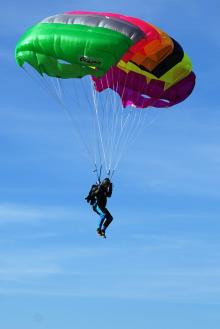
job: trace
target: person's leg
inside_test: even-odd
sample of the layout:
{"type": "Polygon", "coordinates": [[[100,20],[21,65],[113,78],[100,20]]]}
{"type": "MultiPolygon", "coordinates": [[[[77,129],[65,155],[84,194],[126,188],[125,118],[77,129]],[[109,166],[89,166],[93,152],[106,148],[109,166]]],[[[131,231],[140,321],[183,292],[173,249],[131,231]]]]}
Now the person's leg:
{"type": "Polygon", "coordinates": [[[94,212],[96,212],[100,217],[101,214],[98,210],[98,208],[97,210],[98,206],[96,202],[92,207],[94,212]]]}
{"type": "Polygon", "coordinates": [[[99,213],[99,217],[100,217],[98,229],[101,230],[102,228],[103,223],[105,220],[106,216],[102,209],[100,209],[97,205],[97,213],[99,213]]]}
{"type": "Polygon", "coordinates": [[[105,214],[105,220],[103,222],[103,227],[102,231],[105,233],[106,230],[108,226],[109,226],[113,219],[112,215],[110,213],[106,207],[104,211],[103,211],[105,214]]]}

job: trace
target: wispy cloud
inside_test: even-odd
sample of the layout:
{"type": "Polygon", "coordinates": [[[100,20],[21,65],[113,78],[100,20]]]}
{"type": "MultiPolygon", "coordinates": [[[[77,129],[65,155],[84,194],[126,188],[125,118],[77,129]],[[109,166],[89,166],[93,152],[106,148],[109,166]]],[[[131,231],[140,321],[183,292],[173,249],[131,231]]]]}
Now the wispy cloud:
{"type": "Polygon", "coordinates": [[[220,302],[219,278],[220,270],[218,258],[219,243],[208,243],[205,236],[200,235],[190,236],[182,234],[172,236],[146,234],[142,233],[142,237],[129,234],[130,243],[124,243],[123,240],[110,242],[104,246],[101,240],[91,244],[91,240],[87,241],[85,246],[72,242],[56,244],[38,245],[32,244],[28,247],[20,247],[1,252],[0,259],[0,280],[5,285],[0,288],[2,294],[13,295],[69,296],[75,297],[149,300],[156,300],[182,302],[199,302],[204,303],[211,299],[216,303],[220,302]],[[198,253],[203,253],[203,261],[195,260],[194,256],[198,258],[198,253]],[[96,261],[102,259],[103,263],[96,261]],[[53,284],[57,285],[55,290],[53,284]],[[36,290],[36,281],[38,286],[36,290]]]}
{"type": "Polygon", "coordinates": [[[12,222],[35,223],[39,222],[43,220],[73,220],[73,218],[82,218],[83,214],[81,209],[73,208],[74,209],[69,208],[59,207],[54,206],[50,207],[39,206],[33,207],[14,204],[0,204],[0,224],[3,224],[12,222]]]}
{"type": "MultiPolygon", "coordinates": [[[[88,276],[81,285],[74,284],[63,287],[56,286],[56,290],[48,285],[46,289],[36,288],[28,286],[21,288],[18,287],[0,288],[1,294],[12,295],[52,296],[57,297],[61,296],[70,297],[93,298],[103,299],[107,298],[133,300],[154,300],[156,301],[198,303],[205,304],[209,303],[218,304],[220,303],[220,297],[219,280],[216,276],[210,275],[203,275],[199,272],[192,275],[188,273],[164,273],[160,270],[160,274],[156,273],[151,273],[151,275],[145,273],[141,276],[137,276],[135,281],[130,278],[124,276],[122,277],[111,277],[105,276],[105,283],[108,282],[104,289],[99,288],[91,284],[91,280],[95,277],[88,276]]],[[[100,280],[100,284],[104,284],[103,280],[100,280]]]]}

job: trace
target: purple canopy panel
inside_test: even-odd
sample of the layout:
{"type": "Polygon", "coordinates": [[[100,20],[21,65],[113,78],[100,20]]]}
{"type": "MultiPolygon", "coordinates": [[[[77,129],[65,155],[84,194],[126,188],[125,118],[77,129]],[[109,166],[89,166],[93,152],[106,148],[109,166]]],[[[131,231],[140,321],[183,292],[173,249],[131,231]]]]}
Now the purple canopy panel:
{"type": "Polygon", "coordinates": [[[166,90],[162,96],[163,98],[172,100],[173,104],[173,105],[178,103],[182,101],[188,97],[191,93],[195,85],[195,81],[196,77],[193,71],[188,76],[183,79],[168,89],[166,90]]]}
{"type": "Polygon", "coordinates": [[[164,91],[164,82],[156,80],[152,80],[148,83],[145,76],[132,72],[126,73],[120,69],[116,67],[112,67],[102,78],[92,77],[95,84],[96,90],[100,92],[108,88],[110,88],[117,92],[120,96],[124,107],[129,106],[134,106],[140,108],[153,107],[168,107],[169,105],[168,101],[160,100],[160,95],[162,95],[164,91]]]}
{"type": "Polygon", "coordinates": [[[117,92],[120,96],[124,107],[129,106],[134,106],[140,108],[153,107],[162,108],[169,107],[178,103],[185,99],[192,91],[195,84],[195,76],[193,72],[192,72],[185,78],[174,85],[170,88],[164,91],[164,81],[151,79],[148,83],[146,77],[131,71],[127,73],[116,67],[112,67],[104,76],[100,78],[92,77],[95,84],[96,90],[100,92],[108,88],[110,88],[117,92]]]}

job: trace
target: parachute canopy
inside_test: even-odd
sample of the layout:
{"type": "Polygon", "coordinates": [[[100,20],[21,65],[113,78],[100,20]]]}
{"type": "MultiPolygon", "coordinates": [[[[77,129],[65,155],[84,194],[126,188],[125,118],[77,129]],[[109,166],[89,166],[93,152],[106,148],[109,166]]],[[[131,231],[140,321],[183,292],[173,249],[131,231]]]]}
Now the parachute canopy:
{"type": "Polygon", "coordinates": [[[22,67],[26,62],[42,75],[64,79],[81,78],[91,74],[96,91],[100,92],[106,89],[110,88],[119,94],[124,107],[131,105],[138,108],[156,107],[163,108],[169,107],[182,101],[189,96],[195,86],[195,75],[192,71],[192,65],[190,59],[184,52],[182,47],[172,38],[167,34],[151,24],[139,19],[119,14],[93,12],[73,11],[48,17],[28,30],[21,38],[16,47],[16,61],[22,67]]]}

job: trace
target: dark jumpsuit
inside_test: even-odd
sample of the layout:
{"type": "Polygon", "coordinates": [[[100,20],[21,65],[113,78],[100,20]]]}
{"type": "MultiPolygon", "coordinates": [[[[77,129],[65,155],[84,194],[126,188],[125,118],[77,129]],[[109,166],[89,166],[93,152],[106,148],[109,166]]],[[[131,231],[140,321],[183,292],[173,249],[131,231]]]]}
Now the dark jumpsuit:
{"type": "Polygon", "coordinates": [[[106,207],[108,197],[111,197],[112,193],[112,184],[111,182],[107,188],[101,185],[93,185],[91,189],[88,197],[91,201],[92,198],[94,200],[89,202],[92,205],[93,209],[100,217],[99,226],[98,228],[103,230],[104,232],[111,222],[112,222],[113,218],[112,216],[106,207]]]}
{"type": "Polygon", "coordinates": [[[103,229],[105,231],[106,229],[112,221],[113,219],[112,215],[110,213],[106,207],[107,201],[107,197],[111,197],[112,193],[112,185],[111,182],[107,189],[100,185],[96,194],[96,201],[94,205],[93,206],[93,210],[97,212],[100,216],[99,229],[103,229]]]}

